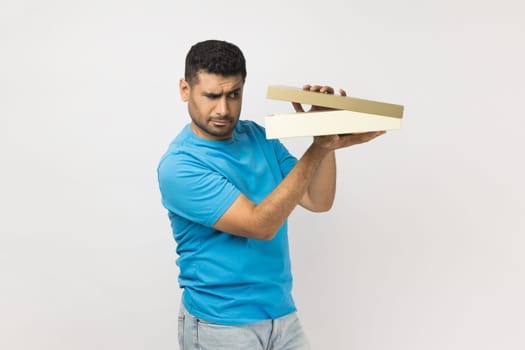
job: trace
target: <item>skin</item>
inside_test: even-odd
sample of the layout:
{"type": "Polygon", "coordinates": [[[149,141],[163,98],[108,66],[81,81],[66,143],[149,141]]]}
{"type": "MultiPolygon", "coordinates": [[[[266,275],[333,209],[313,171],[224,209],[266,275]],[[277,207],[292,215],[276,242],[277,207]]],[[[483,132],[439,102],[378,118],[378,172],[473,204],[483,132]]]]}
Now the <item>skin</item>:
{"type": "MultiPolygon", "coordinates": [[[[385,133],[385,131],[364,133],[339,135],[315,136],[311,145],[283,181],[261,202],[257,205],[241,194],[214,225],[217,230],[244,237],[265,240],[271,240],[296,206],[300,205],[314,212],[328,211],[333,204],[336,186],[336,173],[335,150],[370,141],[385,133]]],[[[180,90],[181,98],[188,103],[188,109],[192,120],[191,127],[196,136],[212,140],[225,140],[230,138],[241,113],[243,80],[241,76],[223,76],[200,72],[197,79],[191,85],[182,78],[180,82],[180,90]]],[[[330,86],[304,85],[303,90],[334,94],[334,90],[330,86]]],[[[294,109],[299,112],[304,111],[301,105],[294,103],[294,109]]],[[[309,111],[323,110],[327,108],[312,106],[309,111]]],[[[338,90],[341,95],[346,96],[345,90],[338,90]]]]}
{"type": "Polygon", "coordinates": [[[242,95],[244,83],[241,76],[224,76],[202,72],[201,71],[191,84],[182,78],[179,85],[182,100],[188,103],[188,110],[192,120],[191,125],[191,129],[196,135],[205,139],[214,140],[226,140],[232,137],[235,126],[239,120],[242,104],[242,95]]]}

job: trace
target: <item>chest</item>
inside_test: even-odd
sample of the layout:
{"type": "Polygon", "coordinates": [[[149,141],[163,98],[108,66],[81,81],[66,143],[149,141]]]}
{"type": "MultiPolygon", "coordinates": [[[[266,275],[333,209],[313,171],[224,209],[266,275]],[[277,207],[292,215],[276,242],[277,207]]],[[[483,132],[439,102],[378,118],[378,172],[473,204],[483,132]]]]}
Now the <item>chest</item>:
{"type": "Polygon", "coordinates": [[[211,161],[209,165],[214,170],[226,178],[244,194],[254,202],[259,202],[267,196],[282,180],[281,170],[274,152],[268,148],[263,148],[253,145],[250,147],[234,147],[211,151],[209,155],[211,161]]]}

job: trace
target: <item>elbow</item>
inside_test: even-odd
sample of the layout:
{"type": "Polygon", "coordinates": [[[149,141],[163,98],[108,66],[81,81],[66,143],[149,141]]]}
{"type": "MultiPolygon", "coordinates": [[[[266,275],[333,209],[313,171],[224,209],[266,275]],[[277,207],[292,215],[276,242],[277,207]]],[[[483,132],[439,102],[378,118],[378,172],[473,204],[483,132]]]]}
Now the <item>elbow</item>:
{"type": "Polygon", "coordinates": [[[335,197],[335,193],[331,192],[327,192],[322,194],[314,194],[309,191],[305,194],[301,205],[310,211],[319,213],[324,212],[331,210],[334,203],[335,197]]]}
{"type": "Polygon", "coordinates": [[[331,210],[334,202],[332,198],[331,200],[325,203],[321,206],[320,212],[327,212],[331,210]]]}
{"type": "Polygon", "coordinates": [[[330,211],[332,207],[332,205],[328,205],[330,206],[325,206],[319,209],[317,212],[321,213],[330,211]]]}
{"type": "Polygon", "coordinates": [[[252,238],[258,240],[265,241],[269,241],[273,239],[276,235],[278,231],[278,229],[264,228],[265,229],[260,229],[254,232],[252,232],[252,238]]]}
{"type": "Polygon", "coordinates": [[[273,226],[268,224],[264,225],[250,224],[244,223],[247,224],[243,227],[238,227],[234,228],[232,227],[228,228],[220,227],[214,227],[222,232],[242,237],[256,240],[267,241],[272,240],[276,235],[279,229],[279,228],[271,227],[273,226]]]}
{"type": "Polygon", "coordinates": [[[322,206],[316,207],[310,210],[313,212],[318,213],[320,213],[327,212],[331,210],[332,206],[330,205],[328,206],[322,206]]]}
{"type": "Polygon", "coordinates": [[[269,221],[271,220],[260,220],[255,224],[251,226],[250,238],[263,241],[267,241],[271,240],[275,237],[283,223],[273,222],[269,221]]]}
{"type": "Polygon", "coordinates": [[[274,236],[275,238],[275,233],[271,234],[267,234],[259,236],[261,237],[256,238],[257,240],[264,241],[269,241],[273,240],[274,236]]]}
{"type": "Polygon", "coordinates": [[[327,212],[331,210],[333,206],[333,199],[331,200],[329,200],[315,203],[310,209],[313,212],[321,213],[323,212],[327,212]]]}
{"type": "Polygon", "coordinates": [[[276,211],[259,211],[254,215],[254,219],[251,223],[250,228],[251,234],[251,238],[258,240],[265,241],[269,241],[273,239],[277,234],[283,225],[286,220],[287,215],[279,215],[274,212],[276,211]]]}

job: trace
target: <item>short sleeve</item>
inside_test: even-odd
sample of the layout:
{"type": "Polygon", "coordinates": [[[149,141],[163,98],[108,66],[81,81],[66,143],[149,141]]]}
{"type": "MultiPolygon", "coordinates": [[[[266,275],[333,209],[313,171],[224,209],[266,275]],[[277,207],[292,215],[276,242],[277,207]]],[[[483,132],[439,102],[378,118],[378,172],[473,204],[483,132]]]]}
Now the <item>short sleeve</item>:
{"type": "Polygon", "coordinates": [[[286,177],[288,174],[296,164],[298,162],[297,158],[290,154],[284,145],[278,140],[273,140],[273,146],[283,177],[286,177]]]}
{"type": "Polygon", "coordinates": [[[163,158],[158,168],[158,180],[163,204],[166,209],[191,221],[210,227],[216,222],[233,203],[241,192],[222,175],[193,158],[183,154],[172,154],[163,158]]]}

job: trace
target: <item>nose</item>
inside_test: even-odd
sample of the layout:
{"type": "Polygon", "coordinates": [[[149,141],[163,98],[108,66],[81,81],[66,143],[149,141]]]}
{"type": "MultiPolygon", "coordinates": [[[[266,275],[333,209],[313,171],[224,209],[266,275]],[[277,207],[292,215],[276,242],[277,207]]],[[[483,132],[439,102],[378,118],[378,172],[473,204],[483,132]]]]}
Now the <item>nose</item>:
{"type": "Polygon", "coordinates": [[[226,96],[221,96],[217,103],[215,110],[217,116],[224,116],[228,115],[229,112],[228,103],[226,96]]]}

